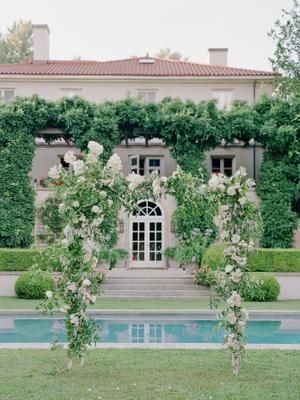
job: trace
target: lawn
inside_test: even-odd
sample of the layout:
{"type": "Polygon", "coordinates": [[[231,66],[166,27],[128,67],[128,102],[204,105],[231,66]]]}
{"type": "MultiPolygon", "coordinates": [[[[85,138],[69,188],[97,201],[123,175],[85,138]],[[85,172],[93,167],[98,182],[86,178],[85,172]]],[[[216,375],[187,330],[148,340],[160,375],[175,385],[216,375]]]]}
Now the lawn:
{"type": "Polygon", "coordinates": [[[7,400],[127,400],[275,400],[300,400],[300,352],[284,351],[249,351],[247,361],[237,378],[232,375],[230,367],[230,354],[222,350],[197,351],[193,350],[155,350],[127,349],[125,350],[94,350],[90,352],[83,367],[77,365],[70,371],[65,370],[66,354],[64,350],[0,350],[0,400],[7,400]]]}
{"type": "MultiPolygon", "coordinates": [[[[151,309],[160,310],[209,310],[209,302],[204,300],[184,299],[138,299],[104,299],[98,298],[96,303],[91,309],[103,309],[107,310],[112,309],[120,309],[143,310],[151,309]]],[[[286,300],[288,301],[267,302],[263,303],[257,302],[248,302],[244,303],[246,308],[250,310],[295,310],[300,311],[300,300],[286,300]]],[[[25,300],[14,297],[0,297],[0,309],[33,309],[41,302],[37,300],[25,300]]]]}

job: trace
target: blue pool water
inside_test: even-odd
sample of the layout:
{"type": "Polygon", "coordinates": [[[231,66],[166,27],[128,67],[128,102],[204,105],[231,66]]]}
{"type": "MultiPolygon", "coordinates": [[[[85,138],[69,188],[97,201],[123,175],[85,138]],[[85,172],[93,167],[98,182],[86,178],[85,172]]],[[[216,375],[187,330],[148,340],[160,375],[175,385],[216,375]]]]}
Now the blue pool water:
{"type": "MultiPolygon", "coordinates": [[[[215,328],[218,322],[214,320],[170,320],[131,319],[114,320],[108,319],[97,320],[97,324],[99,328],[102,343],[222,343],[224,331],[215,328]]],[[[66,343],[64,320],[60,318],[46,319],[42,318],[0,317],[0,343],[50,343],[54,338],[62,343],[66,343]]],[[[300,320],[292,320],[284,319],[282,320],[254,320],[248,321],[247,327],[248,343],[257,344],[300,344],[300,320]]]]}

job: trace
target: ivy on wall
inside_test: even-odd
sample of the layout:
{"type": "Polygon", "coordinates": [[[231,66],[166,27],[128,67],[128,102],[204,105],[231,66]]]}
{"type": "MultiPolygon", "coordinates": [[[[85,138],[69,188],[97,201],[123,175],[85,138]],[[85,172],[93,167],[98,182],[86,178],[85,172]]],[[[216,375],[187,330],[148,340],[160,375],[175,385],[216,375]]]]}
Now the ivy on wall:
{"type": "Polygon", "coordinates": [[[172,155],[181,168],[194,174],[199,173],[199,167],[203,171],[203,161],[205,152],[220,145],[222,139],[231,144],[235,138],[246,143],[252,138],[263,145],[266,151],[261,174],[262,180],[259,189],[262,200],[263,219],[265,230],[263,244],[267,247],[288,247],[291,243],[290,239],[285,242],[284,237],[292,237],[294,227],[293,214],[289,214],[289,226],[281,230],[278,225],[283,223],[281,216],[282,210],[290,210],[290,205],[299,181],[299,173],[295,173],[299,164],[300,147],[300,104],[272,98],[264,98],[253,106],[242,102],[235,102],[230,111],[218,110],[214,101],[196,103],[168,98],[157,104],[145,104],[130,98],[115,102],[107,102],[97,105],[80,98],[64,98],[54,102],[44,100],[35,95],[29,98],[17,98],[9,104],[0,106],[0,247],[28,247],[32,241],[32,231],[34,220],[34,199],[28,176],[34,154],[34,140],[40,130],[48,127],[62,129],[65,139],[70,139],[80,149],[85,150],[89,139],[103,143],[105,151],[104,158],[108,159],[115,145],[143,135],[148,140],[154,137],[161,138],[170,149],[172,155]],[[277,168],[278,159],[288,167],[289,172],[285,177],[291,185],[287,195],[284,187],[278,190],[282,196],[288,196],[287,201],[277,202],[277,212],[271,203],[272,193],[268,190],[274,178],[266,170],[277,168]],[[282,232],[278,240],[271,235],[271,227],[275,225],[278,232],[282,232]],[[272,210],[273,214],[272,219],[268,218],[272,210]]]}

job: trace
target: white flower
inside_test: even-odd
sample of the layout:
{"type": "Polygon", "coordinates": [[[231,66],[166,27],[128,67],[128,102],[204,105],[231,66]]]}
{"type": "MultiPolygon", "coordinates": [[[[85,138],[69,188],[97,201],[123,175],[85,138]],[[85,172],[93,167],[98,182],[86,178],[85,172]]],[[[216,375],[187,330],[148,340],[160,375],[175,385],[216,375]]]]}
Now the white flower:
{"type": "Polygon", "coordinates": [[[75,293],[77,289],[77,287],[76,283],[73,282],[71,283],[66,286],[67,290],[72,291],[70,292],[75,293]]]}
{"type": "Polygon", "coordinates": [[[86,158],[86,162],[89,164],[93,164],[97,162],[98,158],[98,156],[97,155],[93,153],[89,153],[86,158]]]}
{"type": "Polygon", "coordinates": [[[233,241],[231,242],[235,244],[239,243],[239,242],[241,238],[240,239],[240,235],[236,234],[235,233],[232,237],[231,241],[233,241]]]}
{"type": "Polygon", "coordinates": [[[99,194],[102,198],[106,198],[107,196],[107,192],[102,190],[102,191],[99,192],[99,194]]]}
{"type": "Polygon", "coordinates": [[[71,314],[70,316],[70,320],[71,324],[72,324],[77,327],[79,324],[79,320],[78,316],[74,315],[76,314],[71,314]]]}
{"type": "Polygon", "coordinates": [[[233,176],[234,177],[243,177],[247,176],[247,172],[245,167],[241,166],[233,176]]]}
{"type": "Polygon", "coordinates": [[[107,167],[113,170],[113,171],[118,172],[122,171],[123,168],[122,163],[120,158],[117,154],[113,154],[109,159],[107,163],[107,167]]]}
{"type": "Polygon", "coordinates": [[[239,283],[243,274],[241,270],[239,268],[237,269],[231,274],[230,278],[233,282],[238,283],[239,283]]]}
{"type": "Polygon", "coordinates": [[[203,184],[201,184],[199,190],[199,192],[203,194],[204,193],[205,193],[207,189],[207,185],[203,184]]]}
{"type": "Polygon", "coordinates": [[[215,216],[213,219],[214,224],[218,227],[221,227],[223,223],[222,222],[222,218],[219,216],[215,216]]]}
{"type": "Polygon", "coordinates": [[[126,178],[129,183],[128,188],[130,189],[128,190],[133,190],[139,186],[139,185],[143,183],[144,179],[144,177],[138,174],[135,174],[134,172],[130,174],[126,178]]]}
{"type": "Polygon", "coordinates": [[[68,247],[70,244],[68,240],[66,239],[62,239],[61,241],[61,245],[64,247],[68,247]]]}
{"type": "Polygon", "coordinates": [[[85,164],[82,160],[78,160],[74,162],[73,162],[72,166],[74,173],[75,176],[81,175],[84,172],[85,164]]]}
{"type": "Polygon", "coordinates": [[[227,304],[231,307],[240,307],[241,305],[241,298],[239,294],[237,292],[233,291],[231,296],[227,299],[227,304]]]}
{"type": "Polygon", "coordinates": [[[240,198],[239,197],[238,201],[241,205],[245,205],[246,201],[247,203],[247,198],[244,196],[240,198]]]}
{"type": "Polygon", "coordinates": [[[228,275],[234,268],[234,266],[230,264],[229,264],[225,267],[225,271],[228,275]]]}
{"type": "Polygon", "coordinates": [[[212,176],[208,183],[208,186],[212,189],[216,189],[223,183],[223,179],[220,175],[214,174],[212,174],[212,176]]]}
{"type": "Polygon", "coordinates": [[[228,236],[230,234],[226,231],[222,231],[220,235],[221,240],[225,240],[228,236]]]}
{"type": "Polygon", "coordinates": [[[50,301],[53,297],[53,292],[48,290],[47,292],[46,290],[46,296],[50,301]]]}
{"type": "Polygon", "coordinates": [[[69,164],[71,164],[75,161],[77,160],[76,155],[75,157],[74,151],[68,151],[65,155],[64,157],[64,161],[69,164]]]}
{"type": "Polygon", "coordinates": [[[92,221],[92,226],[98,227],[102,222],[103,220],[103,216],[101,216],[97,218],[92,221]]]}
{"type": "Polygon", "coordinates": [[[96,155],[97,156],[101,155],[103,152],[103,146],[100,144],[94,141],[89,141],[88,146],[89,152],[96,155]]]}
{"type": "Polygon", "coordinates": [[[156,196],[160,195],[161,191],[160,182],[159,178],[155,178],[152,184],[153,195],[154,194],[156,196]]]}
{"type": "Polygon", "coordinates": [[[229,210],[229,206],[227,205],[221,205],[220,208],[220,213],[225,213],[229,210]]]}
{"type": "Polygon", "coordinates": [[[236,323],[237,319],[234,313],[230,313],[225,317],[227,318],[225,318],[227,322],[231,325],[234,325],[236,323]]]}
{"type": "Polygon", "coordinates": [[[244,331],[246,325],[244,321],[239,320],[237,323],[237,327],[240,333],[244,331]]]}
{"type": "Polygon", "coordinates": [[[248,310],[244,308],[243,308],[239,311],[241,311],[241,315],[244,320],[248,320],[249,316],[248,310]]]}
{"type": "Polygon", "coordinates": [[[95,303],[97,299],[96,295],[92,295],[90,298],[91,303],[94,304],[95,303]]]}
{"type": "Polygon", "coordinates": [[[62,214],[64,212],[65,208],[65,204],[64,203],[60,203],[59,206],[59,213],[62,214]]]}
{"type": "Polygon", "coordinates": [[[69,242],[67,243],[71,244],[73,240],[74,234],[73,228],[68,224],[67,226],[66,224],[66,228],[65,226],[63,233],[64,231],[65,239],[69,242]]]}
{"type": "Polygon", "coordinates": [[[107,201],[109,207],[112,207],[113,203],[113,200],[109,199],[107,201]]]}
{"type": "Polygon", "coordinates": [[[81,176],[78,178],[78,182],[80,183],[84,183],[86,180],[87,179],[83,176],[81,176]]]}
{"type": "Polygon", "coordinates": [[[83,286],[85,287],[89,287],[91,285],[91,281],[88,279],[84,279],[82,283],[83,286]]]}
{"type": "Polygon", "coordinates": [[[79,203],[76,199],[75,201],[73,201],[72,205],[74,208],[78,208],[79,207],[79,203]]]}
{"type": "Polygon", "coordinates": [[[236,250],[235,247],[231,246],[229,246],[226,248],[225,249],[223,253],[225,256],[229,256],[232,257],[236,254],[236,250]]]}
{"type": "Polygon", "coordinates": [[[102,210],[99,206],[95,205],[94,205],[91,210],[93,213],[98,214],[102,212],[102,210]]]}
{"type": "Polygon", "coordinates": [[[48,173],[48,177],[50,177],[52,179],[58,179],[60,175],[61,170],[61,166],[55,166],[51,167],[48,173]]]}
{"type": "Polygon", "coordinates": [[[234,186],[230,186],[229,188],[228,186],[227,193],[229,196],[234,196],[236,193],[236,187],[234,186]]]}
{"type": "Polygon", "coordinates": [[[95,242],[92,240],[88,239],[83,243],[84,257],[84,262],[89,262],[91,260],[93,251],[95,247],[95,242]]]}
{"type": "Polygon", "coordinates": [[[241,257],[237,255],[232,255],[232,259],[238,264],[242,266],[246,265],[247,260],[246,257],[241,257]]]}

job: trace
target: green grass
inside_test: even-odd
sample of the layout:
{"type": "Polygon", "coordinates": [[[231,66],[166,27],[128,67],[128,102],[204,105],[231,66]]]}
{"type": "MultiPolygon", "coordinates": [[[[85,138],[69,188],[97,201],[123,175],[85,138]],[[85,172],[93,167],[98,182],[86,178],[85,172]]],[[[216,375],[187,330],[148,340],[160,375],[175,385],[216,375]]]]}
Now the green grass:
{"type": "MultiPolygon", "coordinates": [[[[120,309],[142,310],[153,309],[158,310],[162,309],[171,310],[209,310],[209,303],[208,301],[189,299],[172,300],[162,299],[103,299],[99,298],[96,303],[91,309],[103,309],[107,310],[120,309]]],[[[300,311],[300,300],[285,300],[287,301],[267,302],[245,302],[245,307],[251,310],[296,310],[300,311]]],[[[15,297],[0,297],[0,309],[33,309],[41,302],[38,300],[26,300],[15,297]]]]}
{"type": "Polygon", "coordinates": [[[133,349],[117,350],[92,350],[88,355],[84,366],[75,365],[71,371],[66,370],[66,352],[62,350],[0,350],[0,380],[1,384],[0,399],[7,400],[118,400],[300,400],[300,351],[248,351],[248,359],[242,368],[239,376],[235,377],[231,374],[230,354],[222,350],[151,350],[133,349]]]}

